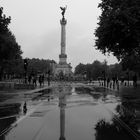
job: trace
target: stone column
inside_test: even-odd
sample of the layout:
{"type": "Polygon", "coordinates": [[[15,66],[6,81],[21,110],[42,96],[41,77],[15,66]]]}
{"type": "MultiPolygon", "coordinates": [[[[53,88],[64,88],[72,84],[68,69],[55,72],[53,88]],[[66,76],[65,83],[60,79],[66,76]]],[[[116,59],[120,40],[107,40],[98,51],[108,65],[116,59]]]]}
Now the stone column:
{"type": "Polygon", "coordinates": [[[66,54],[66,31],[65,27],[67,23],[66,19],[64,18],[63,17],[61,21],[60,19],[61,27],[61,54],[66,54]]]}
{"type": "Polygon", "coordinates": [[[67,57],[66,52],[66,29],[65,29],[67,22],[65,18],[63,18],[60,20],[61,28],[61,54],[59,56],[59,60],[60,58],[59,63],[62,64],[66,64],[67,63],[66,60],[67,57]]]}

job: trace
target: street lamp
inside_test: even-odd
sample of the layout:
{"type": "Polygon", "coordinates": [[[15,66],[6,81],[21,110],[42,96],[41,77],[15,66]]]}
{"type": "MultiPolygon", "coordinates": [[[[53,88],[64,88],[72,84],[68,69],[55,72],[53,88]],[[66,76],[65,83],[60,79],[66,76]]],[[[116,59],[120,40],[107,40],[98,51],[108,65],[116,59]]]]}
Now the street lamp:
{"type": "Polygon", "coordinates": [[[27,71],[28,63],[27,59],[24,59],[24,64],[25,76],[25,83],[27,83],[27,71]]]}
{"type": "Polygon", "coordinates": [[[87,78],[87,71],[84,71],[83,74],[85,81],[87,78]]]}

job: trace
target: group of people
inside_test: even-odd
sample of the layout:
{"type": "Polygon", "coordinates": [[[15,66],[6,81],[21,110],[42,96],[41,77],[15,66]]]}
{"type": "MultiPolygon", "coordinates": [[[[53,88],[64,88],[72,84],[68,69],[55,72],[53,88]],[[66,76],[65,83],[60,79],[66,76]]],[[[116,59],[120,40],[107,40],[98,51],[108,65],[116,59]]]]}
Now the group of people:
{"type": "MultiPolygon", "coordinates": [[[[40,86],[44,85],[44,75],[39,75],[39,77],[38,77],[34,75],[35,76],[29,75],[28,78],[28,84],[34,84],[32,85],[37,86],[37,80],[40,86]]],[[[26,83],[27,83],[27,82],[26,81],[26,83]]]]}
{"type": "Polygon", "coordinates": [[[118,90],[119,88],[119,81],[117,76],[113,76],[111,80],[108,76],[107,80],[106,78],[107,88],[110,87],[111,88],[112,86],[114,90],[116,86],[118,90]],[[111,83],[111,81],[112,81],[112,82],[111,83]]]}
{"type": "Polygon", "coordinates": [[[109,77],[106,78],[106,77],[103,79],[97,79],[99,80],[99,84],[108,88],[108,87],[112,88],[112,86],[114,90],[116,86],[118,89],[119,87],[119,81],[117,76],[113,76],[115,77],[112,77],[112,79],[109,77]]]}
{"type": "MultiPolygon", "coordinates": [[[[120,77],[120,81],[119,83],[119,78],[116,76],[114,76],[111,78],[108,77],[103,79],[97,79],[99,80],[99,84],[108,88],[108,87],[111,88],[115,89],[115,88],[119,89],[119,84],[123,85],[123,83],[126,87],[126,84],[125,79],[129,84],[129,79],[121,78],[120,77]]],[[[137,87],[137,76],[135,73],[132,78],[134,88],[135,87],[137,87]]]]}

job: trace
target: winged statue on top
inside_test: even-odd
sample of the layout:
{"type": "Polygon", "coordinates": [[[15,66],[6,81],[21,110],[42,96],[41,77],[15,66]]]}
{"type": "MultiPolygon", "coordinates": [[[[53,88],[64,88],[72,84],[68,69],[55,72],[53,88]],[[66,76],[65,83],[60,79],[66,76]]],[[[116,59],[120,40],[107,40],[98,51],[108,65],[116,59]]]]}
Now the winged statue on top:
{"type": "Polygon", "coordinates": [[[63,18],[64,18],[65,12],[67,8],[67,4],[65,7],[60,7],[60,9],[62,10],[62,14],[61,12],[63,18]]]}

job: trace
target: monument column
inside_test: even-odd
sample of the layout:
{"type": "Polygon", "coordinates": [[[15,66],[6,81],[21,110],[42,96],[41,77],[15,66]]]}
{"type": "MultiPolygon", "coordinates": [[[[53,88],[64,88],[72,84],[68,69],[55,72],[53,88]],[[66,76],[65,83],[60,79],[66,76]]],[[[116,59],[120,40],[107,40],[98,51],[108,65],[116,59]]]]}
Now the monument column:
{"type": "Polygon", "coordinates": [[[66,31],[65,27],[67,22],[65,18],[62,18],[62,20],[60,20],[61,26],[61,54],[65,54],[66,52],[66,31]]]}
{"type": "Polygon", "coordinates": [[[66,27],[65,29],[67,22],[67,21],[64,16],[65,12],[65,11],[67,7],[60,7],[62,11],[62,19],[60,20],[61,28],[61,54],[59,56],[59,64],[67,64],[66,59],[67,59],[66,50],[66,27]]]}
{"type": "Polygon", "coordinates": [[[67,21],[65,17],[65,12],[67,8],[67,6],[64,7],[60,7],[61,11],[62,17],[60,20],[61,30],[61,35],[60,44],[61,48],[59,56],[59,62],[55,67],[55,72],[54,70],[55,75],[54,73],[55,76],[59,76],[60,80],[61,78],[62,76],[63,78],[62,77],[63,80],[65,76],[66,78],[72,74],[71,68],[72,70],[72,68],[70,64],[67,64],[67,60],[66,49],[66,27],[67,21]]]}

